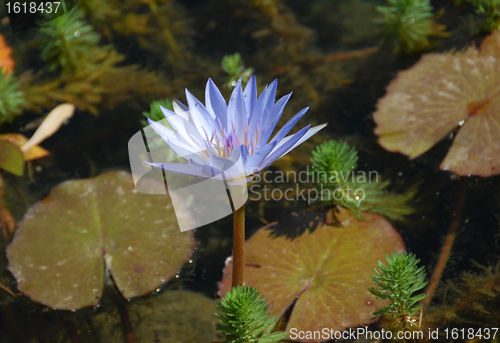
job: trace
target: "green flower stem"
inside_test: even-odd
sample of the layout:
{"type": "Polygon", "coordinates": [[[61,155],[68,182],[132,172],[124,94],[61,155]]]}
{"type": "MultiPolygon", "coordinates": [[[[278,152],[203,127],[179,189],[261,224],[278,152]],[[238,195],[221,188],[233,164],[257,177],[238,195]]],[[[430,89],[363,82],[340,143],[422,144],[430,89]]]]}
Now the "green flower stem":
{"type": "Polygon", "coordinates": [[[245,252],[245,205],[236,210],[233,215],[233,260],[232,283],[232,288],[245,285],[244,284],[245,252]]]}

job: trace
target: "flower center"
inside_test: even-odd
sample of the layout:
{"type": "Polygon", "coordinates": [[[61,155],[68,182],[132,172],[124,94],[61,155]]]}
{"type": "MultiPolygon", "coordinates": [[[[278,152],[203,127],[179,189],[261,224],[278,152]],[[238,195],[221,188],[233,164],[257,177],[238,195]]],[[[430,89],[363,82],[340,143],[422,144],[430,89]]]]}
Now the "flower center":
{"type": "Polygon", "coordinates": [[[233,124],[231,133],[227,133],[221,125],[215,129],[211,136],[211,138],[207,137],[207,140],[210,144],[214,154],[220,157],[227,158],[236,147],[243,145],[247,146],[250,156],[255,152],[255,146],[259,139],[259,132],[258,127],[252,135],[248,130],[248,125],[246,122],[245,124],[242,137],[238,137],[238,131],[233,124]]]}

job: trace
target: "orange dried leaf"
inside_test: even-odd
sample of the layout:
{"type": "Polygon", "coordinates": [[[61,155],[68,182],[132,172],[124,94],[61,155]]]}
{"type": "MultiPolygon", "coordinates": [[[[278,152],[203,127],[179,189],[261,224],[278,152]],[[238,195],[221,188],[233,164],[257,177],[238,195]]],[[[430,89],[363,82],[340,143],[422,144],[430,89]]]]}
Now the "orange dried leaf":
{"type": "Polygon", "coordinates": [[[6,42],[5,38],[1,33],[0,35],[0,67],[3,71],[4,72],[12,72],[14,69],[15,65],[15,61],[11,57],[13,49],[8,46],[6,42]]]}
{"type": "Polygon", "coordinates": [[[451,171],[461,176],[476,175],[485,177],[500,174],[500,34],[498,30],[485,39],[480,50],[473,47],[462,53],[428,54],[423,56],[419,62],[409,69],[399,72],[396,78],[388,85],[386,95],[380,99],[373,117],[377,125],[375,132],[379,137],[379,144],[387,150],[403,153],[412,159],[426,152],[455,129],[461,126],[450,149],[439,169],[451,171]]]}
{"type": "Polygon", "coordinates": [[[29,161],[42,158],[50,155],[49,151],[37,145],[33,146],[25,151],[21,149],[28,141],[28,138],[21,134],[17,133],[11,133],[7,134],[0,135],[0,141],[9,141],[19,149],[21,150],[23,157],[24,161],[29,161]]]}

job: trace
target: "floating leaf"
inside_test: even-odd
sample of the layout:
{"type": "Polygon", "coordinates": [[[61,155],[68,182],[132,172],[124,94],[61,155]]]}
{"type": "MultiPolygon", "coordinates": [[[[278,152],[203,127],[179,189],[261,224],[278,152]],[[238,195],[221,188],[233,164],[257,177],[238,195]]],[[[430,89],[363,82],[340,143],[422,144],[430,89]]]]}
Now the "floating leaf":
{"type": "Polygon", "coordinates": [[[21,149],[28,142],[28,138],[21,134],[17,133],[10,133],[6,134],[0,135],[0,141],[8,141],[13,144],[19,149],[21,150],[23,157],[24,161],[29,161],[45,157],[50,155],[50,152],[43,148],[37,145],[31,147],[25,151],[21,149]]]}
{"type": "Polygon", "coordinates": [[[21,152],[15,145],[10,142],[6,141],[0,141],[0,168],[13,174],[19,176],[23,176],[24,166],[24,162],[23,157],[21,152]]]}
{"type": "MultiPolygon", "coordinates": [[[[49,196],[31,208],[19,224],[12,242],[7,249],[10,270],[16,279],[19,290],[34,300],[58,309],[74,309],[97,304],[102,294],[106,266],[121,293],[127,298],[146,294],[173,277],[181,266],[188,260],[195,245],[192,231],[180,233],[170,197],[163,195],[151,195],[137,193],[130,174],[119,171],[112,171],[90,179],[65,182],[53,189],[49,196]]],[[[142,186],[165,187],[152,180],[145,180],[142,186]]]]}
{"type": "Polygon", "coordinates": [[[386,150],[400,152],[412,159],[424,153],[455,129],[461,126],[451,148],[440,166],[441,170],[449,170],[459,175],[476,175],[486,177],[491,175],[500,174],[500,111],[500,32],[496,31],[485,40],[480,51],[473,47],[462,53],[427,54],[422,57],[420,61],[411,68],[400,72],[387,88],[387,93],[377,104],[377,110],[373,116],[377,126],[374,132],[380,137],[379,142],[386,150]]]}
{"type": "MultiPolygon", "coordinates": [[[[322,215],[318,210],[316,220],[311,219],[311,212],[299,214],[292,212],[293,226],[308,226],[310,232],[305,231],[297,238],[291,240],[286,237],[286,226],[291,231],[289,220],[281,229],[279,221],[261,229],[246,242],[246,256],[245,283],[258,289],[268,301],[272,315],[281,316],[291,304],[295,302],[286,330],[293,328],[302,331],[330,328],[337,331],[370,321],[373,316],[372,312],[383,307],[387,302],[376,300],[368,290],[372,285],[371,277],[379,259],[384,259],[385,254],[404,251],[403,239],[382,215],[365,213],[365,220],[358,220],[350,216],[346,210],[339,208],[335,218],[341,225],[334,226],[333,209],[322,215]]],[[[222,297],[230,288],[232,264],[228,258],[219,292],[222,297]]],[[[314,342],[319,340],[302,340],[314,342]]]]}

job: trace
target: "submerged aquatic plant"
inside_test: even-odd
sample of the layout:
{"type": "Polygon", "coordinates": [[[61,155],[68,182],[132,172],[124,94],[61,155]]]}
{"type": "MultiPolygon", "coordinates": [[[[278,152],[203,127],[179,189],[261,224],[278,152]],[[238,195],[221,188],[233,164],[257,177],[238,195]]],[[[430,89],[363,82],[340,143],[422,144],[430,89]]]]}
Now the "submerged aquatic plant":
{"type": "Polygon", "coordinates": [[[25,101],[24,93],[19,90],[19,84],[13,75],[3,71],[3,69],[0,69],[0,125],[4,122],[11,122],[16,116],[21,114],[23,109],[22,106],[25,101]]]}
{"type": "Polygon", "coordinates": [[[252,68],[246,68],[240,54],[236,53],[231,55],[225,55],[222,60],[221,65],[221,69],[229,75],[225,82],[224,87],[231,88],[235,86],[240,78],[242,79],[242,83],[246,84],[252,75],[254,71],[252,68]]]}
{"type": "MultiPolygon", "coordinates": [[[[145,120],[141,121],[141,122],[144,126],[148,125],[147,119],[150,119],[154,121],[159,121],[165,118],[161,109],[161,107],[163,107],[169,110],[173,110],[173,108],[172,101],[167,98],[165,99],[152,101],[150,104],[150,111],[148,112],[144,112],[142,113],[145,118],[148,118],[145,120]]],[[[168,128],[172,129],[172,126],[168,128]]]]}
{"type": "Polygon", "coordinates": [[[341,141],[329,140],[316,147],[311,160],[313,167],[311,173],[321,193],[318,201],[330,205],[339,205],[348,209],[358,218],[363,218],[362,212],[371,212],[378,213],[397,220],[402,220],[404,216],[412,213],[413,209],[408,205],[408,201],[414,197],[416,190],[412,189],[403,194],[390,193],[385,189],[390,185],[390,181],[380,181],[378,174],[375,180],[364,177],[353,177],[357,164],[358,158],[356,149],[341,141]]]}
{"type": "Polygon", "coordinates": [[[482,29],[485,31],[491,31],[496,29],[500,29],[500,0],[468,0],[468,2],[474,6],[477,12],[486,16],[486,19],[482,29]]]}
{"type": "Polygon", "coordinates": [[[500,262],[495,265],[487,267],[474,263],[480,270],[480,272],[465,271],[456,279],[448,280],[438,292],[442,300],[439,305],[430,306],[426,311],[425,322],[433,328],[443,328],[452,324],[455,326],[476,327],[481,328],[496,327],[498,322],[500,322],[500,314],[498,311],[498,302],[500,298],[500,262]]]}
{"type": "Polygon", "coordinates": [[[85,22],[83,14],[80,9],[75,7],[71,11],[52,20],[42,25],[39,31],[48,38],[43,42],[44,46],[41,55],[43,59],[49,62],[49,70],[55,70],[61,67],[63,75],[71,74],[75,74],[86,68],[88,63],[87,59],[92,49],[100,41],[100,35],[93,30],[93,27],[85,22]]]}
{"type": "Polygon", "coordinates": [[[377,10],[384,16],[374,21],[381,26],[381,30],[384,36],[384,42],[390,43],[394,52],[402,51],[408,53],[424,50],[430,47],[429,37],[443,35],[444,26],[438,25],[434,22],[432,12],[433,8],[430,4],[430,0],[387,0],[392,6],[388,7],[384,6],[377,6],[377,10]]]}
{"type": "Polygon", "coordinates": [[[215,314],[220,320],[223,325],[218,325],[217,329],[223,331],[227,338],[226,342],[235,343],[269,343],[280,342],[286,338],[288,332],[273,332],[278,320],[278,316],[272,316],[268,310],[269,306],[266,303],[267,299],[264,300],[257,289],[245,286],[236,286],[222,298],[221,304],[217,306],[223,315],[215,314]]]}
{"type": "Polygon", "coordinates": [[[427,284],[425,280],[426,274],[423,267],[418,268],[417,265],[420,260],[412,254],[394,252],[389,258],[386,254],[387,266],[379,260],[378,265],[381,270],[375,269],[376,275],[372,276],[372,281],[379,288],[370,288],[369,291],[379,299],[392,301],[391,303],[383,308],[374,312],[373,314],[381,317],[386,316],[391,330],[396,331],[412,331],[418,329],[415,324],[417,311],[421,308],[417,303],[425,298],[426,294],[413,294],[424,288],[427,284]]]}

